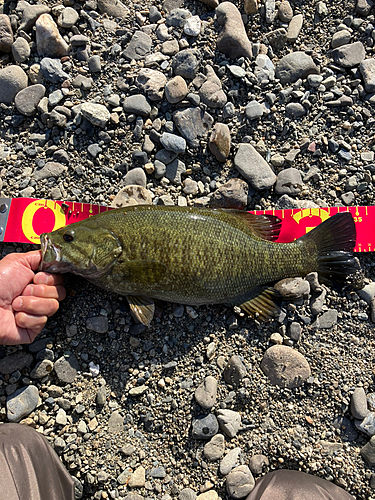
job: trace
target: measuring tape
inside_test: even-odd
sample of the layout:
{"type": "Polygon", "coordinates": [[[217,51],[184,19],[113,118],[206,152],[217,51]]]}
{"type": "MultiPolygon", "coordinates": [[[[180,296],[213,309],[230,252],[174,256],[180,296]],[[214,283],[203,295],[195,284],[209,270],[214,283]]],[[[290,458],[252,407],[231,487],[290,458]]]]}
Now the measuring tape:
{"type": "MultiPolygon", "coordinates": [[[[50,232],[59,228],[85,219],[91,216],[110,210],[112,208],[94,204],[26,198],[0,198],[0,242],[11,242],[40,244],[40,233],[50,232]]],[[[375,251],[375,206],[358,206],[354,207],[337,207],[298,209],[250,211],[252,213],[262,215],[273,215],[279,217],[282,221],[281,230],[277,242],[283,243],[293,241],[302,236],[328,218],[338,213],[351,212],[356,226],[357,234],[355,252],[370,252],[375,251]]]]}

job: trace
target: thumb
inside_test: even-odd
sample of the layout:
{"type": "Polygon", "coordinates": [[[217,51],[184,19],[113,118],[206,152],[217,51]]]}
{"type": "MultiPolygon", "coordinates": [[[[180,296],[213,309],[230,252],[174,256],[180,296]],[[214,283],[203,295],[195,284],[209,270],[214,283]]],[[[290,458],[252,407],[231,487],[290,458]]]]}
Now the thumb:
{"type": "Polygon", "coordinates": [[[24,254],[23,253],[24,260],[24,264],[34,271],[37,271],[42,259],[41,254],[41,250],[37,250],[35,251],[31,251],[24,254]]]}

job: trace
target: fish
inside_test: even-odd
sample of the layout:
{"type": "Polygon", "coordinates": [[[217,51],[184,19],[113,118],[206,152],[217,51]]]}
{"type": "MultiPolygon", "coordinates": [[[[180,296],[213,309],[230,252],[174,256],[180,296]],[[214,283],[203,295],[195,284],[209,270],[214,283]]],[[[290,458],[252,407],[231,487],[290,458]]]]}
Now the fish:
{"type": "Polygon", "coordinates": [[[261,321],[275,317],[280,311],[280,293],[272,286],[279,280],[290,277],[304,276],[311,272],[317,272],[322,283],[343,287],[349,276],[359,271],[359,264],[353,253],[356,240],[356,230],[352,215],[348,212],[339,213],[328,219],[306,234],[291,243],[276,243],[281,227],[281,220],[274,216],[253,214],[238,210],[169,206],[139,205],[107,211],[41,236],[42,261],[39,269],[52,273],[72,273],[83,277],[95,285],[126,297],[132,314],[141,324],[150,325],[155,312],[155,299],[193,306],[208,304],[224,304],[236,306],[249,315],[261,321]]]}

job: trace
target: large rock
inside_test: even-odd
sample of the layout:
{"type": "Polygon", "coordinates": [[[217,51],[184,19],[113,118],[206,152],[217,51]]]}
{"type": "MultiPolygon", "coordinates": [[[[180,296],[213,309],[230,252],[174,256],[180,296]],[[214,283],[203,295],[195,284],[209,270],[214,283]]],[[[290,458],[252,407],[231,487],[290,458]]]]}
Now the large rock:
{"type": "Polygon", "coordinates": [[[318,74],[319,71],[312,58],[301,51],[296,51],[285,56],[276,64],[276,77],[280,80],[282,84],[293,83],[301,78],[306,78],[310,74],[318,74]]]}
{"type": "Polygon", "coordinates": [[[110,118],[110,113],[106,107],[106,106],[96,103],[90,102],[86,102],[82,104],[81,111],[82,115],[94,125],[104,128],[109,120],[110,118]]]}
{"type": "Polygon", "coordinates": [[[139,60],[144,59],[146,55],[150,52],[152,44],[152,40],[150,36],[145,33],[141,31],[137,30],[133,35],[127,47],[123,52],[123,54],[127,59],[132,60],[139,60]]]}
{"type": "Polygon", "coordinates": [[[335,63],[345,68],[350,68],[354,67],[358,65],[365,59],[366,53],[365,49],[363,44],[359,41],[349,44],[343,45],[337,48],[332,51],[332,57],[335,63]]]}
{"type": "Polygon", "coordinates": [[[230,2],[222,2],[216,9],[217,21],[222,28],[217,38],[217,49],[229,57],[233,59],[243,56],[251,58],[252,56],[252,49],[251,44],[247,36],[240,12],[236,6],[230,2]]]}
{"type": "Polygon", "coordinates": [[[268,378],[272,385],[277,385],[281,387],[291,388],[301,386],[311,374],[310,366],[307,361],[301,353],[295,349],[282,345],[276,345],[269,348],[265,353],[261,363],[261,368],[268,378]]]}
{"type": "Polygon", "coordinates": [[[27,2],[22,0],[17,3],[17,11],[22,11],[22,17],[21,22],[19,27],[19,31],[23,31],[27,32],[31,30],[35,22],[39,16],[45,13],[49,13],[51,9],[46,5],[39,3],[35,5],[31,5],[27,2]]]}
{"type": "Polygon", "coordinates": [[[13,33],[9,17],[5,14],[0,14],[0,52],[10,53],[12,49],[13,39],[13,33]]]}
{"type": "Polygon", "coordinates": [[[247,180],[248,180],[253,187],[258,190],[267,189],[271,188],[276,182],[277,178],[270,166],[256,150],[253,146],[247,143],[240,144],[234,160],[235,165],[240,174],[247,180]]]}
{"type": "Polygon", "coordinates": [[[221,122],[217,122],[214,127],[209,139],[209,148],[212,153],[219,162],[225,162],[229,155],[231,144],[231,139],[229,126],[221,122]]]}
{"type": "Polygon", "coordinates": [[[118,0],[97,0],[97,5],[100,12],[105,13],[113,17],[122,18],[126,16],[129,12],[129,10],[123,3],[118,0]]]}
{"type": "Polygon", "coordinates": [[[0,103],[9,104],[13,102],[15,97],[17,93],[27,87],[28,79],[26,74],[23,69],[18,66],[14,65],[10,65],[0,70],[0,103]]]}
{"type": "Polygon", "coordinates": [[[57,26],[52,17],[48,14],[42,14],[36,22],[36,42],[38,55],[53,58],[59,58],[67,55],[69,50],[68,44],[65,41],[60,34],[57,26]]]}
{"type": "Polygon", "coordinates": [[[164,90],[167,80],[165,76],[162,72],[148,68],[142,68],[139,73],[136,79],[136,83],[147,96],[151,101],[159,101],[163,98],[164,90]]]}
{"type": "Polygon", "coordinates": [[[22,114],[26,116],[31,116],[36,113],[37,107],[40,101],[44,97],[46,88],[40,84],[36,84],[25,88],[16,94],[15,99],[15,104],[18,111],[22,114]]]}
{"type": "Polygon", "coordinates": [[[359,68],[363,78],[366,91],[370,93],[375,93],[375,59],[371,58],[369,59],[364,59],[360,64],[359,68]]]}
{"type": "Polygon", "coordinates": [[[188,108],[180,111],[176,111],[173,116],[173,120],[181,134],[192,148],[199,148],[199,142],[198,138],[206,135],[208,131],[212,126],[214,121],[212,116],[198,107],[188,108]]]}
{"type": "Polygon", "coordinates": [[[6,407],[7,405],[7,417],[9,422],[18,422],[31,413],[36,407],[38,403],[39,399],[39,394],[38,389],[35,385],[30,385],[17,390],[13,394],[8,397],[6,407]]]}

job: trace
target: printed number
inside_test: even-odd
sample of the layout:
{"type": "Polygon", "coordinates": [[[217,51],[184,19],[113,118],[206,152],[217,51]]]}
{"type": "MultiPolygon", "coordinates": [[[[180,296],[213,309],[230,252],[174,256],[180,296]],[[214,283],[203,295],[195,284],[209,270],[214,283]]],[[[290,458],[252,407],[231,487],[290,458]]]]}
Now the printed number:
{"type": "Polygon", "coordinates": [[[360,217],[354,216],[353,219],[354,217],[354,222],[358,223],[362,222],[362,217],[360,217]]]}

